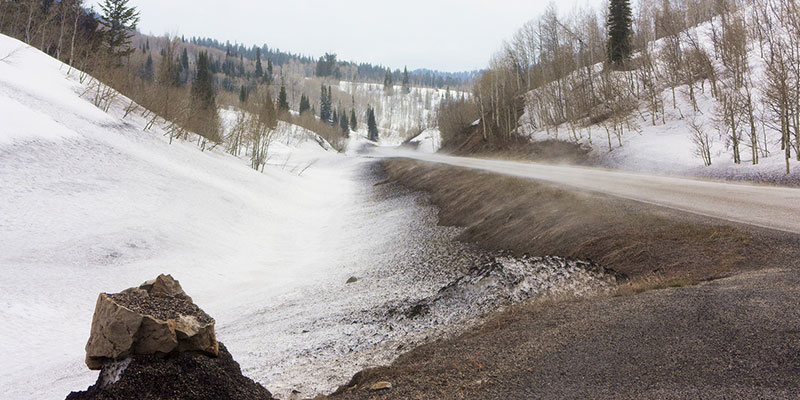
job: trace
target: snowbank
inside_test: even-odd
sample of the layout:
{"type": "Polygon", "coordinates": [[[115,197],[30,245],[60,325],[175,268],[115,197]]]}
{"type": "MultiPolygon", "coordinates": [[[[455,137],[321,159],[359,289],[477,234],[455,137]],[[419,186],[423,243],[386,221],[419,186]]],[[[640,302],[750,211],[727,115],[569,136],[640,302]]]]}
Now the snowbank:
{"type": "Polygon", "coordinates": [[[419,135],[410,140],[411,143],[417,143],[417,150],[422,152],[429,153],[434,153],[438,151],[441,147],[441,132],[436,128],[428,128],[419,135]]]}
{"type": "MultiPolygon", "coordinates": [[[[246,160],[227,155],[219,148],[201,153],[194,140],[169,142],[159,126],[144,132],[145,120],[136,112],[122,119],[128,100],[121,97],[105,113],[81,96],[88,87],[78,81],[78,72],[19,41],[0,35],[0,228],[0,346],[0,392],[14,399],[63,398],[70,390],[88,387],[97,376],[83,365],[84,349],[97,293],[117,291],[165,271],[173,274],[195,294],[195,300],[219,319],[221,341],[237,328],[226,324],[296,289],[332,278],[344,280],[353,270],[354,254],[339,255],[347,237],[341,233],[348,210],[357,209],[356,183],[351,176],[358,163],[326,150],[309,132],[284,124],[275,139],[275,158],[262,174],[249,168],[246,160]]],[[[244,353],[247,344],[233,339],[229,347],[244,353]]]]}

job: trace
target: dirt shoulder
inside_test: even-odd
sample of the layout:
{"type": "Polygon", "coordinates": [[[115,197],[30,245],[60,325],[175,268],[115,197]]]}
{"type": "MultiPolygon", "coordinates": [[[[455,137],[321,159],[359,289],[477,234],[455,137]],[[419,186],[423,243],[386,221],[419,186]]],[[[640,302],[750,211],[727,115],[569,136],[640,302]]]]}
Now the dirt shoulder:
{"type": "Polygon", "coordinates": [[[800,242],[797,236],[724,222],[601,195],[573,192],[568,189],[526,180],[405,160],[390,160],[383,163],[391,179],[427,193],[439,208],[441,224],[466,227],[460,238],[488,249],[508,249],[520,254],[589,258],[629,278],[617,296],[529,303],[499,313],[488,322],[451,339],[434,342],[408,352],[390,366],[364,370],[336,398],[473,398],[490,399],[557,398],[796,398],[800,392],[800,242]],[[383,380],[391,382],[394,388],[383,392],[368,391],[370,385],[383,380]]]}

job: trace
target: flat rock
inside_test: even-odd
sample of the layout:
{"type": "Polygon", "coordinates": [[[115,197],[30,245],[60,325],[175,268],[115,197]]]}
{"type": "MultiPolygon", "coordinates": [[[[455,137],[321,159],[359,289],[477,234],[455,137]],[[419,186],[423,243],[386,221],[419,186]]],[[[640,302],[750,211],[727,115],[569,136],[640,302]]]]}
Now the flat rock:
{"type": "Polygon", "coordinates": [[[379,381],[370,386],[369,390],[372,391],[387,390],[392,388],[392,384],[390,382],[386,381],[379,381]]]}

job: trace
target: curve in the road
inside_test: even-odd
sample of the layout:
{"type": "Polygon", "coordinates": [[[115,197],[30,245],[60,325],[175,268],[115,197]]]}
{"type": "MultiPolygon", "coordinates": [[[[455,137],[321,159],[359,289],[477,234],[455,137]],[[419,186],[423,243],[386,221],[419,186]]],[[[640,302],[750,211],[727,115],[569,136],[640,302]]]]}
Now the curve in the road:
{"type": "Polygon", "coordinates": [[[603,193],[619,197],[735,222],[800,234],[800,189],[794,188],[698,180],[686,178],[651,175],[586,167],[551,165],[528,162],[507,161],[406,152],[382,152],[382,156],[409,158],[424,161],[555,183],[579,189],[603,193]]]}

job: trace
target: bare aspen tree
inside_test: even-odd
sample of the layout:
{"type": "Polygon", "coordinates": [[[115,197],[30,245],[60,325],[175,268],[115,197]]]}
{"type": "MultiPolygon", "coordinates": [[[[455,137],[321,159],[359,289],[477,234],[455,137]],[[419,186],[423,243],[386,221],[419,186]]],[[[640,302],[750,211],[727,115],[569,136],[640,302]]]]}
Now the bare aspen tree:
{"type": "Polygon", "coordinates": [[[695,154],[702,159],[705,166],[709,166],[712,164],[711,151],[711,147],[713,144],[713,137],[708,132],[702,122],[698,121],[696,116],[691,119],[687,122],[690,128],[690,138],[695,147],[695,154]]]}

